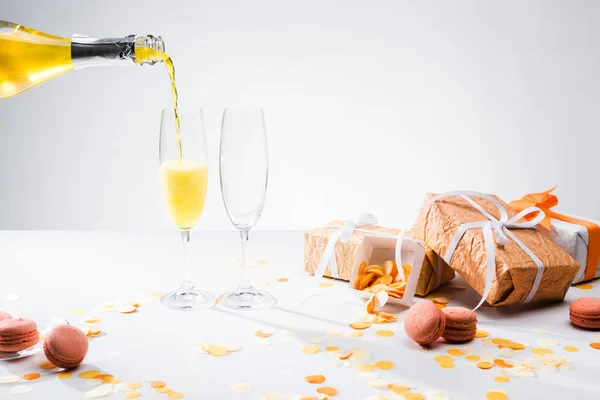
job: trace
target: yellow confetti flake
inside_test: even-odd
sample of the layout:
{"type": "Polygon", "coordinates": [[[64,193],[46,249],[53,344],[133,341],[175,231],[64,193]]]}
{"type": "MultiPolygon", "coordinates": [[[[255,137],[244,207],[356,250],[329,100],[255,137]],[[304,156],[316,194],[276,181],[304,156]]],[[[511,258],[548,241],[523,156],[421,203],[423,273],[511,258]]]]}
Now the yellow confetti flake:
{"type": "Polygon", "coordinates": [[[167,396],[170,399],[179,399],[184,397],[184,393],[182,392],[169,392],[167,396]]]}
{"type": "Polygon", "coordinates": [[[511,342],[504,345],[504,346],[513,350],[522,350],[526,348],[526,345],[521,343],[511,342]]]}
{"type": "Polygon", "coordinates": [[[51,363],[45,363],[40,365],[40,369],[41,368],[46,370],[51,369],[53,369],[57,367],[51,363]]]}
{"type": "Polygon", "coordinates": [[[85,316],[87,317],[83,317],[83,322],[88,323],[97,323],[101,321],[101,319],[95,316],[85,316]]]}
{"type": "Polygon", "coordinates": [[[370,323],[364,322],[355,322],[349,324],[350,328],[357,330],[363,330],[368,328],[372,325],[370,323]]]}
{"type": "Polygon", "coordinates": [[[354,364],[354,368],[359,372],[371,372],[375,370],[376,369],[375,365],[371,364],[364,364],[356,363],[358,364],[354,364]]]}
{"type": "Polygon", "coordinates": [[[510,378],[506,376],[498,376],[494,378],[494,381],[500,383],[508,383],[510,382],[510,378]]]}
{"type": "Polygon", "coordinates": [[[447,305],[446,304],[434,303],[438,308],[442,309],[447,307],[447,305]]]}
{"type": "Polygon", "coordinates": [[[338,393],[337,389],[336,389],[332,387],[322,387],[317,389],[317,392],[323,394],[330,396],[334,396],[338,393]]]}
{"type": "Polygon", "coordinates": [[[453,363],[449,362],[442,362],[444,363],[439,363],[439,366],[442,368],[447,369],[451,369],[455,367],[455,365],[453,363]]]}
{"type": "Polygon", "coordinates": [[[570,352],[577,352],[580,350],[577,347],[573,346],[565,346],[564,349],[565,351],[570,352]]]}
{"type": "Polygon", "coordinates": [[[425,400],[425,396],[420,393],[416,392],[408,392],[410,393],[406,393],[402,396],[404,396],[406,400],[425,400]]]}
{"type": "Polygon", "coordinates": [[[600,349],[600,343],[596,342],[592,343],[590,343],[590,347],[592,347],[594,349],[600,349]]]}
{"type": "Polygon", "coordinates": [[[67,379],[72,377],[73,375],[74,374],[70,371],[60,371],[62,372],[58,372],[56,375],[58,379],[67,379]]]}
{"type": "Polygon", "coordinates": [[[513,368],[513,365],[506,362],[505,360],[501,359],[494,359],[494,364],[499,367],[502,368],[513,368]]]}
{"type": "Polygon", "coordinates": [[[493,367],[493,363],[491,362],[485,361],[481,361],[483,362],[479,362],[477,365],[478,368],[483,369],[485,370],[490,369],[493,367]]]}
{"type": "Polygon", "coordinates": [[[376,335],[382,337],[390,337],[394,335],[394,332],[389,330],[378,330],[377,332],[376,330],[376,335]]]}
{"type": "Polygon", "coordinates": [[[340,348],[336,346],[326,346],[324,350],[328,352],[337,351],[335,350],[340,350],[340,348]]]}
{"type": "Polygon", "coordinates": [[[85,312],[84,310],[73,310],[70,312],[74,315],[78,316],[82,316],[85,312]]]}
{"type": "Polygon", "coordinates": [[[507,339],[499,338],[494,338],[490,340],[492,341],[491,342],[497,345],[505,345],[511,343],[511,341],[507,339]]]}
{"type": "Polygon", "coordinates": [[[589,290],[593,289],[593,285],[589,284],[579,284],[574,286],[577,288],[583,290],[589,290]]]}
{"type": "Polygon", "coordinates": [[[126,385],[127,388],[132,389],[137,389],[142,387],[142,384],[139,382],[127,382],[126,385]]]}
{"type": "Polygon", "coordinates": [[[221,356],[226,355],[229,351],[227,347],[219,345],[210,345],[206,350],[208,353],[214,356],[221,356]]]}
{"type": "Polygon", "coordinates": [[[463,356],[466,354],[460,349],[456,348],[452,348],[448,350],[447,349],[447,354],[458,357],[463,356]]]}
{"type": "Polygon", "coordinates": [[[334,286],[334,284],[330,282],[320,282],[318,286],[322,288],[330,288],[334,286]]]}
{"type": "Polygon", "coordinates": [[[305,378],[306,382],[310,383],[311,384],[319,384],[324,382],[325,380],[325,376],[321,375],[312,375],[310,376],[306,376],[305,378]]]}
{"type": "Polygon", "coordinates": [[[168,393],[172,391],[172,388],[168,386],[162,386],[164,387],[156,388],[156,392],[161,394],[168,393]]]}
{"type": "Polygon", "coordinates": [[[135,306],[131,305],[124,305],[118,308],[118,312],[122,313],[123,314],[131,314],[136,312],[137,310],[137,308],[135,306]]]}
{"type": "Polygon", "coordinates": [[[162,381],[151,381],[150,383],[150,387],[155,388],[160,388],[166,386],[166,382],[162,381]]]}
{"type": "Polygon", "coordinates": [[[41,374],[37,372],[33,372],[35,373],[28,373],[22,376],[24,377],[21,377],[25,380],[35,380],[39,378],[40,378],[41,374]]]}
{"type": "Polygon", "coordinates": [[[302,352],[306,354],[315,354],[319,352],[320,351],[320,347],[318,346],[306,346],[301,349],[302,352]]]}
{"type": "Polygon", "coordinates": [[[374,363],[374,366],[378,369],[384,370],[388,370],[393,369],[395,365],[393,362],[387,361],[383,360],[385,361],[378,361],[374,363]]]}
{"type": "Polygon", "coordinates": [[[476,362],[481,360],[480,356],[474,355],[470,355],[466,356],[466,359],[471,362],[476,362]]]}
{"type": "Polygon", "coordinates": [[[438,355],[434,357],[434,361],[435,361],[439,363],[449,363],[453,362],[453,357],[446,355],[438,355]]]}
{"type": "Polygon", "coordinates": [[[478,338],[485,338],[490,335],[489,334],[487,331],[478,329],[476,332],[475,337],[478,338]]]}
{"type": "Polygon", "coordinates": [[[364,335],[364,333],[359,331],[354,331],[350,333],[350,336],[353,337],[357,338],[359,337],[363,337],[364,335]]]}
{"type": "Polygon", "coordinates": [[[96,370],[87,370],[82,372],[81,371],[78,376],[83,379],[93,379],[97,377],[100,373],[100,371],[96,370]]]}
{"type": "Polygon", "coordinates": [[[387,388],[391,391],[398,395],[403,395],[410,391],[410,389],[409,387],[397,384],[389,384],[387,388]]]}
{"type": "Polygon", "coordinates": [[[506,394],[506,393],[498,391],[491,391],[486,393],[486,398],[489,400],[507,400],[508,398],[508,396],[506,394]]]}
{"type": "Polygon", "coordinates": [[[131,399],[136,398],[141,396],[141,392],[138,390],[130,390],[132,391],[128,391],[123,394],[123,397],[127,399],[131,399]]]}
{"type": "Polygon", "coordinates": [[[282,278],[277,278],[277,281],[283,283],[288,282],[289,280],[289,278],[281,277],[282,278]]]}
{"type": "Polygon", "coordinates": [[[532,353],[539,355],[544,355],[551,354],[554,352],[550,349],[544,348],[533,348],[532,351],[532,353]]]}
{"type": "Polygon", "coordinates": [[[120,383],[121,380],[119,378],[112,376],[107,376],[103,378],[103,382],[106,384],[116,384],[120,383]]]}
{"type": "Polygon", "coordinates": [[[261,330],[257,330],[254,335],[261,338],[268,338],[272,336],[273,334],[269,332],[264,332],[261,330]]]}

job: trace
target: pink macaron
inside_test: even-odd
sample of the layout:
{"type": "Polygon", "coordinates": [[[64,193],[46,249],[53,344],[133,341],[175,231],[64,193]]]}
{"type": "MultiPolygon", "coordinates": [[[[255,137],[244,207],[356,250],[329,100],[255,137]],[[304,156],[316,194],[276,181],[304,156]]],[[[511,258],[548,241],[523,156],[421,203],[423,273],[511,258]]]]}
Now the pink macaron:
{"type": "Polygon", "coordinates": [[[9,314],[5,312],[1,311],[0,312],[0,321],[7,319],[12,319],[12,316],[9,314]]]}
{"type": "Polygon", "coordinates": [[[570,319],[573,325],[587,329],[600,329],[600,299],[596,298],[584,297],[585,298],[580,298],[571,303],[569,308],[570,314],[570,319]]]}
{"type": "Polygon", "coordinates": [[[36,324],[33,320],[19,318],[17,319],[10,318],[0,321],[0,351],[5,352],[15,352],[23,350],[33,346],[39,342],[39,335],[36,324]]]}
{"type": "Polygon", "coordinates": [[[408,310],[404,320],[404,328],[407,334],[412,340],[421,345],[428,345],[434,342],[442,335],[446,324],[444,314],[436,305],[429,301],[421,301],[413,306],[408,310]]]}
{"type": "Polygon", "coordinates": [[[80,329],[70,325],[59,325],[52,329],[45,339],[43,348],[47,359],[53,364],[58,367],[66,369],[71,369],[77,367],[83,360],[88,350],[88,339],[80,329]]]}
{"type": "Polygon", "coordinates": [[[447,307],[441,310],[445,314],[446,325],[442,337],[449,342],[466,342],[474,339],[477,329],[477,320],[475,312],[463,307],[447,307]]]}

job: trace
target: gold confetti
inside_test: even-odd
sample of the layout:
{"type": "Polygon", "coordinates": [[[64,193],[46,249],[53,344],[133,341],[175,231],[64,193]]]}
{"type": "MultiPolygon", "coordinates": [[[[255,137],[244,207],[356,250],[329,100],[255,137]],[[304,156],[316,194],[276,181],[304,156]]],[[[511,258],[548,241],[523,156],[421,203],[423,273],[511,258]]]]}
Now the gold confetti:
{"type": "Polygon", "coordinates": [[[578,352],[579,349],[577,347],[573,346],[565,346],[564,349],[565,351],[570,352],[578,352]]]}
{"type": "Polygon", "coordinates": [[[439,366],[442,368],[447,369],[451,369],[455,367],[455,365],[453,363],[449,362],[442,362],[444,363],[439,363],[439,366]]]}
{"type": "Polygon", "coordinates": [[[507,339],[499,338],[494,338],[490,340],[492,341],[491,342],[497,345],[505,345],[511,343],[511,341],[507,339]]]}
{"type": "Polygon", "coordinates": [[[166,386],[166,382],[162,381],[154,381],[150,382],[150,387],[155,388],[160,388],[166,386]]]}
{"type": "Polygon", "coordinates": [[[593,285],[589,284],[579,284],[574,286],[577,288],[583,290],[589,290],[593,289],[593,285]]]}
{"type": "Polygon", "coordinates": [[[264,338],[268,338],[272,336],[273,334],[269,332],[264,332],[261,330],[257,330],[254,335],[257,337],[264,338]]]}
{"type": "Polygon", "coordinates": [[[21,377],[25,380],[35,380],[39,378],[40,378],[41,374],[37,372],[33,372],[35,373],[28,373],[22,376],[24,377],[21,377]]]}
{"type": "Polygon", "coordinates": [[[101,319],[95,316],[85,316],[87,317],[83,317],[83,322],[88,323],[97,323],[101,321],[101,319]]]}
{"type": "Polygon", "coordinates": [[[350,336],[353,337],[357,338],[359,337],[363,337],[364,335],[364,333],[359,331],[354,331],[350,333],[350,336]]]}
{"type": "Polygon", "coordinates": [[[480,356],[474,355],[470,355],[466,356],[466,359],[471,362],[476,362],[481,360],[480,356]]]}
{"type": "Polygon", "coordinates": [[[364,322],[355,322],[350,324],[349,323],[350,328],[357,330],[363,330],[368,328],[372,325],[370,323],[364,322]]]}
{"type": "Polygon", "coordinates": [[[334,351],[339,350],[339,347],[335,346],[326,346],[324,350],[328,352],[330,352],[334,351]]]}
{"type": "Polygon", "coordinates": [[[356,363],[355,365],[354,363],[354,368],[359,372],[371,372],[375,370],[376,369],[375,365],[371,364],[364,364],[356,363]]]}
{"type": "Polygon", "coordinates": [[[180,392],[171,392],[166,396],[170,399],[179,399],[184,397],[184,393],[180,392]]]}
{"type": "Polygon", "coordinates": [[[73,373],[70,371],[60,371],[62,372],[58,372],[56,375],[58,379],[67,379],[72,377],[73,373]]]}
{"type": "Polygon", "coordinates": [[[479,362],[477,365],[478,368],[483,369],[485,370],[490,369],[493,367],[493,363],[491,362],[485,361],[481,361],[483,362],[479,362]]]}
{"type": "Polygon", "coordinates": [[[432,301],[433,302],[437,304],[444,304],[444,305],[448,303],[449,301],[449,299],[445,297],[435,297],[437,298],[433,298],[432,301]]]}
{"type": "Polygon", "coordinates": [[[137,310],[137,308],[135,306],[131,305],[125,305],[123,306],[118,308],[118,312],[122,313],[123,314],[131,314],[136,312],[137,310]]]}
{"type": "Polygon", "coordinates": [[[317,389],[317,392],[323,394],[330,396],[334,396],[338,393],[337,389],[336,389],[332,387],[322,387],[317,389]]]}
{"type": "Polygon", "coordinates": [[[127,382],[125,386],[130,389],[137,389],[142,387],[142,384],[139,382],[127,382]]]}
{"type": "Polygon", "coordinates": [[[289,278],[281,277],[283,278],[277,278],[277,281],[283,283],[288,282],[289,280],[289,278]]]}
{"type": "Polygon", "coordinates": [[[439,363],[449,363],[453,362],[453,357],[446,355],[438,355],[434,357],[434,361],[435,361],[439,363]]]}
{"type": "Polygon", "coordinates": [[[425,400],[425,398],[421,393],[415,392],[408,392],[410,393],[405,393],[404,396],[406,400],[425,400]]]}
{"type": "Polygon", "coordinates": [[[410,391],[410,389],[409,387],[397,384],[389,384],[387,387],[387,388],[396,394],[401,395],[403,395],[410,391]]]}
{"type": "Polygon", "coordinates": [[[101,329],[99,326],[95,325],[91,325],[89,326],[88,327],[89,335],[92,336],[97,336],[101,333],[101,329]]]}
{"type": "Polygon", "coordinates": [[[168,393],[172,391],[172,388],[168,386],[162,386],[164,387],[156,388],[156,392],[159,393],[163,394],[164,393],[168,393]]]}
{"type": "Polygon", "coordinates": [[[40,367],[41,368],[46,370],[56,368],[56,366],[51,363],[43,363],[45,364],[41,364],[40,367]]]}
{"type": "Polygon", "coordinates": [[[378,361],[374,363],[374,365],[375,367],[382,370],[389,370],[393,368],[394,368],[395,364],[393,362],[387,361],[378,361]]]}
{"type": "Polygon", "coordinates": [[[325,380],[325,376],[321,375],[314,375],[310,376],[306,376],[305,379],[308,383],[313,384],[319,384],[324,382],[325,380]]]}
{"type": "Polygon", "coordinates": [[[594,349],[600,349],[600,343],[596,342],[592,343],[590,343],[590,347],[592,347],[594,349]]]}
{"type": "Polygon", "coordinates": [[[315,354],[319,352],[320,351],[320,347],[318,346],[307,346],[303,348],[302,347],[301,351],[306,354],[315,354]]]}
{"type": "Polygon", "coordinates": [[[452,348],[448,350],[447,349],[447,353],[452,356],[456,356],[458,357],[463,356],[467,353],[465,353],[460,349],[456,348],[452,348]]]}
{"type": "Polygon", "coordinates": [[[330,288],[334,286],[334,284],[330,282],[320,282],[318,286],[322,288],[330,288]]]}
{"type": "Polygon", "coordinates": [[[228,348],[224,346],[218,345],[210,345],[206,350],[208,353],[214,356],[222,356],[228,353],[228,348]]]}
{"type": "Polygon", "coordinates": [[[553,352],[552,350],[545,348],[533,348],[532,351],[532,353],[540,355],[552,354],[553,352]]]}
{"type": "Polygon", "coordinates": [[[100,373],[98,370],[88,370],[86,371],[80,372],[78,376],[83,379],[93,379],[97,377],[100,373]]]}
{"type": "Polygon", "coordinates": [[[476,332],[475,337],[478,338],[484,338],[488,336],[489,334],[488,332],[484,330],[479,330],[479,328],[476,332]]]}
{"type": "Polygon", "coordinates": [[[116,384],[120,383],[121,380],[119,378],[112,376],[105,376],[107,377],[103,377],[102,379],[105,384],[116,384]]]}
{"type": "Polygon", "coordinates": [[[139,397],[141,394],[142,393],[138,390],[130,390],[132,391],[125,392],[123,395],[123,397],[127,399],[131,399],[139,397]]]}
{"type": "Polygon", "coordinates": [[[394,335],[394,332],[389,330],[378,330],[377,332],[376,330],[376,335],[382,337],[390,337],[394,335]]]}
{"type": "Polygon", "coordinates": [[[494,382],[495,381],[499,383],[509,383],[510,381],[509,377],[503,376],[498,376],[494,378],[494,382]]]}
{"type": "Polygon", "coordinates": [[[509,397],[505,394],[507,393],[496,391],[491,391],[486,393],[486,398],[489,400],[507,400],[508,398],[509,397]]]}
{"type": "Polygon", "coordinates": [[[513,365],[508,363],[502,359],[494,359],[494,364],[499,367],[502,368],[513,368],[513,365]]]}

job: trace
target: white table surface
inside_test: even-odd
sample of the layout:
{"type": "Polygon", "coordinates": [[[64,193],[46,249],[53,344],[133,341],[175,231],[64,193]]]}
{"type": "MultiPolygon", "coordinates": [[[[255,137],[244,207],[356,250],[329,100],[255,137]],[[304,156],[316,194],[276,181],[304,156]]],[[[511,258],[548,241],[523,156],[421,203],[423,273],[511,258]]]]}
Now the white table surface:
{"type": "MultiPolygon", "coordinates": [[[[352,331],[347,325],[364,315],[363,304],[341,281],[333,288],[319,290],[324,293],[303,305],[298,303],[314,286],[314,281],[302,271],[303,237],[301,232],[256,232],[250,239],[250,261],[267,260],[269,267],[254,266],[251,271],[253,280],[271,282],[267,287],[279,300],[275,308],[249,312],[233,312],[220,307],[196,312],[179,312],[163,308],[157,300],[142,307],[133,315],[94,312],[102,303],[136,299],[142,294],[154,291],[168,291],[177,287],[183,275],[180,242],[178,232],[132,233],[0,231],[0,309],[12,314],[33,319],[41,325],[52,315],[62,316],[75,325],[86,325],[71,310],[85,310],[85,314],[100,316],[103,336],[91,339],[87,357],[72,378],[61,380],[55,376],[56,370],[41,370],[32,358],[0,363],[0,377],[39,371],[43,376],[39,380],[19,382],[32,386],[32,392],[21,397],[31,399],[83,399],[90,388],[76,373],[86,369],[98,369],[126,381],[141,381],[143,377],[154,376],[191,399],[262,399],[265,392],[278,392],[290,395],[312,395],[318,386],[333,386],[339,390],[338,399],[359,399],[371,395],[388,395],[388,391],[371,388],[355,369],[335,367],[333,356],[323,351],[311,356],[300,351],[310,336],[329,337],[320,346],[334,345],[344,349],[362,348],[371,351],[371,361],[390,360],[397,366],[379,374],[391,383],[406,381],[419,384],[415,391],[425,394],[437,390],[449,393],[452,399],[484,399],[487,391],[497,388],[504,389],[511,399],[591,399],[600,397],[600,352],[588,346],[600,333],[575,329],[568,322],[568,303],[579,297],[600,295],[598,284],[589,292],[572,287],[564,303],[535,307],[496,308],[484,307],[477,311],[480,327],[489,331],[492,337],[508,338],[535,347],[539,339],[551,336],[560,342],[554,353],[564,354],[573,360],[576,369],[551,373],[539,372],[536,378],[517,377],[506,384],[496,383],[493,378],[500,375],[499,368],[480,370],[464,359],[456,359],[454,369],[440,369],[432,358],[453,346],[478,354],[489,352],[478,340],[459,346],[442,343],[427,351],[422,351],[403,334],[402,319],[405,309],[392,309],[400,316],[400,322],[370,327],[362,338],[331,336],[334,331],[352,331]],[[205,356],[192,348],[193,343],[221,343],[230,341],[240,342],[245,347],[224,357],[205,356]],[[260,329],[276,331],[270,345],[262,343],[253,333],[260,329]],[[241,381],[253,384],[253,390],[248,393],[234,393],[230,386],[241,381]],[[323,385],[309,385],[303,377],[322,373],[327,379],[323,385]],[[384,338],[375,335],[377,329],[393,329],[395,336],[384,338]],[[562,348],[567,345],[578,346],[579,353],[565,353],[562,348]],[[288,277],[289,283],[276,282],[277,277],[288,277]],[[19,300],[6,300],[12,294],[21,295],[19,300]],[[280,375],[284,369],[294,370],[291,375],[280,375]],[[547,329],[550,333],[540,335],[536,329],[547,329]],[[286,335],[285,330],[295,331],[295,336],[286,335]]],[[[192,237],[194,252],[194,282],[217,293],[236,287],[242,273],[233,258],[239,257],[239,237],[232,232],[200,232],[192,237]]],[[[474,306],[477,300],[476,293],[468,289],[459,293],[450,305],[474,306]]],[[[143,398],[164,399],[145,383],[142,389],[143,398]]],[[[10,393],[11,385],[0,385],[0,400],[20,397],[10,393]]],[[[112,398],[122,398],[122,393],[115,393],[112,398]]]]}

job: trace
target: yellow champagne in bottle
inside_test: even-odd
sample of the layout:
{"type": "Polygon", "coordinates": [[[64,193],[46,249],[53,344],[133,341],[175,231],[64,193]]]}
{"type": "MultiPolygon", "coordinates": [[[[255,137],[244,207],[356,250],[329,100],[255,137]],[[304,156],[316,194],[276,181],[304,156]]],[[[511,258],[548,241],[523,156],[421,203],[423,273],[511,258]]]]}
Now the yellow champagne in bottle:
{"type": "Polygon", "coordinates": [[[49,80],[68,72],[98,66],[148,64],[152,65],[158,62],[164,62],[171,80],[173,101],[176,119],[177,137],[180,160],[182,156],[177,105],[177,90],[175,84],[175,70],[171,59],[165,52],[162,38],[149,35],[131,35],[121,38],[93,38],[81,36],[66,38],[51,35],[20,25],[0,20],[0,100],[22,93],[49,80]]]}

